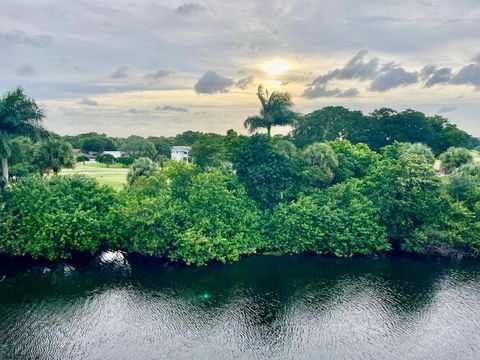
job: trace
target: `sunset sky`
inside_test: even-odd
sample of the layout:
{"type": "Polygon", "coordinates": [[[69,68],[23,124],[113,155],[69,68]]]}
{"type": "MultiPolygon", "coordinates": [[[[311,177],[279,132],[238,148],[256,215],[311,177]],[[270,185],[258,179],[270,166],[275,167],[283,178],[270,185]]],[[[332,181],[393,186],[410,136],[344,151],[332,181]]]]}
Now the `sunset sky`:
{"type": "Polygon", "coordinates": [[[291,92],[298,111],[304,113],[330,105],[341,105],[366,112],[385,106],[400,110],[411,108],[432,114],[441,114],[476,136],[480,136],[480,0],[373,1],[321,1],[201,1],[195,2],[130,0],[63,1],[43,0],[0,0],[0,90],[2,94],[20,84],[46,111],[48,129],[63,134],[97,131],[116,136],[135,134],[146,136],[173,135],[188,130],[224,133],[229,128],[245,133],[242,124],[247,116],[258,112],[259,104],[255,94],[259,83],[271,90],[291,92]]]}

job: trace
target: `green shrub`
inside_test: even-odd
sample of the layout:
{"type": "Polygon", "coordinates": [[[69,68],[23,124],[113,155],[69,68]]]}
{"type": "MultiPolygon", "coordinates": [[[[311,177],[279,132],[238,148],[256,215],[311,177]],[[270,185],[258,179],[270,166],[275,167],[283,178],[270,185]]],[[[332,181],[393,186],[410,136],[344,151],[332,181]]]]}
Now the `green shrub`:
{"type": "Polygon", "coordinates": [[[99,185],[94,179],[76,175],[70,177],[56,176],[49,178],[42,178],[38,176],[28,177],[19,181],[4,194],[4,207],[0,215],[0,238],[1,248],[14,255],[29,255],[35,258],[44,257],[51,260],[59,258],[69,258],[73,252],[80,252],[87,251],[93,253],[99,250],[105,243],[105,234],[109,231],[106,225],[105,217],[114,201],[114,191],[108,187],[99,185]]]}
{"type": "Polygon", "coordinates": [[[272,247],[290,253],[299,253],[308,252],[320,254],[328,253],[343,257],[347,257],[357,254],[368,254],[390,250],[390,245],[387,239],[385,227],[381,226],[379,212],[374,203],[361,193],[358,182],[350,182],[333,186],[319,194],[302,197],[297,201],[287,205],[282,203],[275,210],[272,220],[273,238],[272,247]]]}
{"type": "Polygon", "coordinates": [[[417,228],[407,237],[401,247],[405,251],[423,254],[448,256],[455,255],[478,255],[480,251],[480,220],[477,212],[477,215],[458,202],[454,202],[444,199],[442,203],[441,210],[439,216],[430,222],[417,228]]]}
{"type": "Polygon", "coordinates": [[[238,260],[239,256],[243,254],[249,254],[255,252],[257,244],[261,243],[260,232],[260,215],[253,201],[248,198],[244,189],[238,182],[235,175],[231,173],[223,173],[217,169],[213,171],[196,175],[188,191],[188,197],[180,206],[184,224],[184,231],[177,240],[171,258],[175,260],[181,260],[188,264],[195,264],[202,265],[211,260],[223,262],[238,260]]]}

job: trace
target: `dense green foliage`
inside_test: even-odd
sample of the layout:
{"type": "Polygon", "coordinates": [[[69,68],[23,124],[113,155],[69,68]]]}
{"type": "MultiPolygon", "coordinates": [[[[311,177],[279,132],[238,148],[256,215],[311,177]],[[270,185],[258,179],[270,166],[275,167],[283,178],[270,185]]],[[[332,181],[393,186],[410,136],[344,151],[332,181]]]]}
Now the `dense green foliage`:
{"type": "Polygon", "coordinates": [[[440,155],[441,166],[443,170],[444,170],[446,174],[450,174],[454,170],[468,163],[472,162],[473,158],[469,150],[461,147],[456,148],[452,147],[440,155]]]}
{"type": "Polygon", "coordinates": [[[353,143],[365,143],[372,149],[376,151],[385,146],[396,142],[423,143],[427,145],[437,154],[441,153],[451,146],[473,148],[478,145],[479,141],[457,127],[446,119],[438,115],[429,117],[420,112],[409,109],[399,112],[386,108],[382,108],[374,111],[369,115],[364,115],[359,111],[352,111],[340,106],[329,106],[306,115],[298,120],[294,126],[292,136],[296,145],[300,147],[304,147],[312,143],[343,139],[349,140],[353,143]]]}
{"type": "Polygon", "coordinates": [[[158,168],[157,164],[148,158],[138,158],[133,162],[129,171],[127,175],[127,181],[129,185],[133,185],[137,182],[140,177],[146,177],[154,175],[158,168]]]}
{"type": "Polygon", "coordinates": [[[43,142],[36,144],[34,155],[34,162],[42,174],[48,174],[52,171],[57,174],[62,168],[72,168],[75,162],[73,156],[71,145],[60,139],[54,139],[50,138],[43,142]]]}
{"type": "Polygon", "coordinates": [[[336,185],[322,193],[301,197],[298,201],[288,204],[281,204],[275,209],[272,221],[272,247],[290,253],[299,253],[308,252],[320,254],[332,253],[338,256],[347,257],[356,254],[371,254],[375,252],[388,251],[390,247],[384,226],[381,225],[379,209],[375,207],[373,202],[359,190],[360,184],[355,181],[336,185]]]}
{"type": "Polygon", "coordinates": [[[116,163],[116,160],[114,156],[110,154],[106,153],[102,153],[95,156],[95,160],[99,163],[105,164],[108,168],[108,166],[113,164],[116,163]]]}
{"type": "Polygon", "coordinates": [[[33,138],[37,137],[45,132],[42,126],[44,115],[43,111],[39,108],[34,100],[27,97],[24,93],[22,88],[19,87],[7,93],[0,99],[0,156],[2,171],[2,175],[0,178],[0,187],[3,188],[8,184],[9,174],[9,169],[8,160],[12,153],[11,141],[14,136],[27,136],[33,138]]]}
{"type": "Polygon", "coordinates": [[[106,226],[105,217],[114,201],[113,190],[108,187],[98,185],[95,180],[79,176],[66,177],[56,176],[49,178],[42,178],[37,175],[23,179],[3,194],[3,207],[0,213],[0,249],[16,255],[29,255],[33,257],[44,257],[50,259],[65,258],[70,257],[73,252],[87,251],[94,253],[100,249],[109,230],[106,226]]]}
{"type": "MultiPolygon", "coordinates": [[[[473,256],[480,255],[480,165],[473,162],[471,149],[478,145],[478,140],[460,130],[440,116],[429,117],[412,109],[401,112],[383,108],[366,115],[340,107],[327,107],[300,117],[292,111],[293,103],[288,93],[270,93],[259,88],[258,97],[262,106],[260,115],[248,118],[245,123],[251,132],[264,127],[270,135],[271,126],[293,124],[293,131],[287,136],[242,136],[231,130],[224,135],[188,131],[173,137],[142,137],[133,135],[124,139],[93,133],[62,137],[52,134],[40,141],[32,135],[41,131],[43,113],[18,89],[0,100],[0,151],[4,172],[10,170],[18,179],[0,193],[0,252],[52,259],[67,258],[78,252],[95,252],[110,248],[202,266],[211,261],[226,262],[238,260],[240,256],[263,251],[326,254],[348,257],[358,254],[368,255],[396,250],[426,254],[473,256]],[[72,146],[86,153],[96,153],[97,161],[108,165],[117,162],[130,167],[127,177],[128,185],[118,192],[82,176],[64,177],[49,174],[73,165],[72,146]],[[173,145],[192,145],[191,156],[195,165],[167,160],[173,145]],[[441,178],[433,171],[437,154],[441,166],[448,176],[441,178]],[[102,151],[117,149],[126,154],[118,160],[102,151]]],[[[78,161],[89,160],[79,156],[78,161]]]]}
{"type": "Polygon", "coordinates": [[[256,135],[242,139],[240,144],[233,155],[233,166],[237,173],[239,179],[244,185],[247,190],[248,195],[258,202],[260,206],[266,208],[273,207],[276,203],[293,198],[296,176],[294,167],[292,161],[275,150],[269,138],[263,135],[256,135]]]}

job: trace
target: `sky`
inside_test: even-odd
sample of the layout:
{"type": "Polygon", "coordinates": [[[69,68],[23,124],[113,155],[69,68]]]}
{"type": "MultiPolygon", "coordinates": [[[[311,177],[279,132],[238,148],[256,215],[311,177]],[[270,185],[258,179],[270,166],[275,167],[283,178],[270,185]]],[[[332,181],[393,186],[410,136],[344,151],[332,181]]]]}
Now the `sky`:
{"type": "MultiPolygon", "coordinates": [[[[339,105],[366,113],[380,107],[389,107],[399,111],[410,108],[432,115],[443,115],[473,135],[480,136],[480,1],[476,0],[361,0],[290,0],[240,1],[218,0],[196,2],[131,0],[0,0],[0,94],[19,85],[46,110],[46,128],[61,134],[73,134],[95,131],[114,136],[171,136],[187,130],[223,133],[230,128],[244,134],[243,122],[247,116],[258,113],[259,107],[256,91],[259,83],[271,91],[287,91],[292,95],[297,112],[305,113],[331,105],[339,105]]],[[[290,129],[276,129],[281,134],[290,129]]]]}

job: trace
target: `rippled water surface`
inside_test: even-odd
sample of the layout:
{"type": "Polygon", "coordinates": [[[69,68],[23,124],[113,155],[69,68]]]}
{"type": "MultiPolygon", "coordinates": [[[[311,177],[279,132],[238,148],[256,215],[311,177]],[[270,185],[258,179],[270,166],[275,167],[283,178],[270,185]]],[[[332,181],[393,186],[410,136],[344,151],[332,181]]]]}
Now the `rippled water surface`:
{"type": "Polygon", "coordinates": [[[254,256],[231,265],[213,265],[202,268],[188,268],[132,259],[123,259],[120,254],[107,254],[91,263],[64,265],[15,265],[4,259],[0,260],[0,359],[313,359],[480,359],[480,262],[476,260],[451,261],[401,257],[340,259],[310,256],[254,256]]]}

